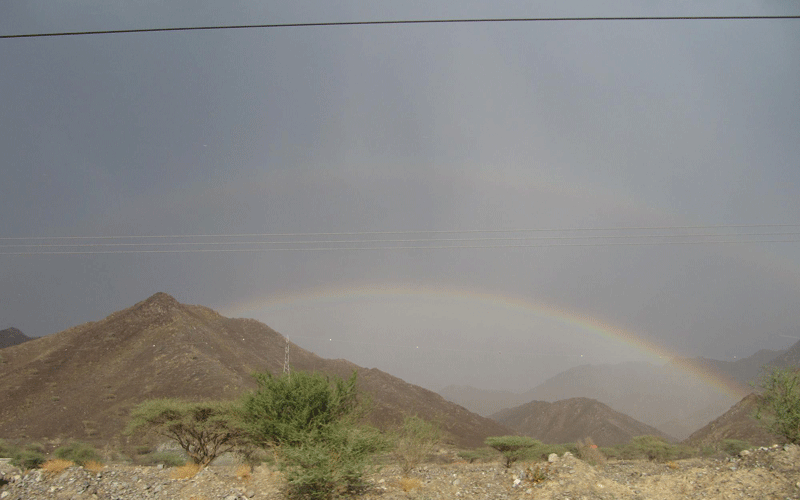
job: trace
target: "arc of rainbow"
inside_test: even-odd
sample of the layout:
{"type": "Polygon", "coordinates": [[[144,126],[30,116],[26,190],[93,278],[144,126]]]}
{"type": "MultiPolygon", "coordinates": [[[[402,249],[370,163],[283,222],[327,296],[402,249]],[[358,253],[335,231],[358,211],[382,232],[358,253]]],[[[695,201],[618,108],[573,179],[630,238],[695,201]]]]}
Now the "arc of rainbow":
{"type": "Polygon", "coordinates": [[[537,303],[522,297],[474,290],[402,285],[363,285],[340,288],[316,288],[299,292],[273,295],[260,299],[252,299],[220,308],[226,316],[239,316],[258,310],[271,310],[276,311],[319,304],[330,304],[381,299],[434,299],[472,301],[496,307],[523,311],[540,317],[576,327],[585,332],[607,340],[628,346],[654,360],[671,360],[672,366],[732,397],[740,398],[751,392],[741,384],[703,365],[682,357],[670,349],[641,335],[591,316],[553,305],[537,303]]]}

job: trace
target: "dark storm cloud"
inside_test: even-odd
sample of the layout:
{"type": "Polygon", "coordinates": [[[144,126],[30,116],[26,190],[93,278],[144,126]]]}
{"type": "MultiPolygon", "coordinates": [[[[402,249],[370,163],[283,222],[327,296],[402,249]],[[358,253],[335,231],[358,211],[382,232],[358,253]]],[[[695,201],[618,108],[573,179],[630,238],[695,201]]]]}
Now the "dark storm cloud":
{"type": "MultiPolygon", "coordinates": [[[[799,222],[800,155],[800,70],[794,62],[800,49],[795,22],[766,22],[514,24],[295,29],[8,40],[0,42],[0,151],[0,237],[157,235],[752,224],[799,222]]],[[[797,243],[750,245],[591,247],[366,252],[303,252],[46,256],[1,256],[0,320],[31,335],[46,334],[100,317],[163,289],[185,302],[222,307],[253,297],[356,283],[422,283],[521,295],[597,316],[690,355],[729,356],[795,331],[800,318],[792,305],[800,283],[797,243]]],[[[220,24],[405,18],[563,15],[780,14],[781,4],[739,3],[691,5],[615,3],[522,3],[301,2],[278,6],[250,3],[169,5],[11,2],[0,17],[1,33],[220,24]]]]}

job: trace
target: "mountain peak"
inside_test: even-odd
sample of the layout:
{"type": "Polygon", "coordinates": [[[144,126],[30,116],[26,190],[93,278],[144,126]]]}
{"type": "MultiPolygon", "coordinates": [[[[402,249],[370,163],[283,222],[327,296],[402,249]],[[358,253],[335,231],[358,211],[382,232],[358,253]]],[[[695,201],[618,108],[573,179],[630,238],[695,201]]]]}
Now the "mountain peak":
{"type": "Polygon", "coordinates": [[[153,295],[144,301],[143,300],[143,304],[155,304],[165,306],[174,307],[180,305],[176,299],[170,295],[164,292],[158,292],[153,295]]]}
{"type": "Polygon", "coordinates": [[[23,334],[19,329],[12,327],[5,329],[0,331],[0,348],[8,347],[25,342],[32,339],[31,338],[23,334]]]}

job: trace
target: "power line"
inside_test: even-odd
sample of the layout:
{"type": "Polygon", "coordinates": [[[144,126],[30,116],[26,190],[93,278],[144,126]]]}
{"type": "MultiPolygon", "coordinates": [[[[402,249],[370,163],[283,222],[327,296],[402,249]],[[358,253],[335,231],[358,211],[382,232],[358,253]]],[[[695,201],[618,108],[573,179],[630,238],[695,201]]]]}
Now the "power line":
{"type": "Polygon", "coordinates": [[[800,19],[800,15],[777,15],[773,16],[647,16],[625,17],[554,17],[443,19],[363,21],[292,23],[252,24],[182,27],[105,30],[41,33],[6,35],[0,35],[0,39],[34,38],[141,33],[172,32],[251,29],[299,28],[362,26],[395,25],[434,24],[507,23],[554,22],[609,22],[632,21],[706,21],[763,20],[795,20],[800,19]]]}
{"type": "MultiPolygon", "coordinates": [[[[612,235],[565,236],[488,237],[478,238],[430,238],[406,239],[318,240],[253,241],[167,242],[141,243],[70,243],[0,244],[0,248],[66,248],[121,247],[129,247],[156,246],[160,247],[179,246],[283,245],[288,244],[320,244],[409,243],[445,243],[468,242],[503,241],[565,240],[594,240],[605,239],[618,240],[622,239],[685,238],[717,237],[788,236],[798,236],[800,232],[773,232],[751,233],[722,233],[644,234],[612,235]]],[[[751,240],[741,240],[746,243],[751,240]]]]}
{"type": "Polygon", "coordinates": [[[764,228],[799,228],[800,224],[777,223],[779,224],[741,224],[695,225],[651,226],[614,226],[597,228],[589,227],[561,228],[521,228],[499,229],[464,229],[430,230],[367,231],[333,232],[258,233],[176,234],[146,235],[85,236],[36,236],[0,237],[0,240],[80,240],[140,239],[197,238],[248,237],[306,237],[339,236],[398,235],[449,234],[500,233],[557,232],[639,231],[650,230],[686,230],[691,229],[704,230],[727,229],[764,228]]]}
{"type": "Polygon", "coordinates": [[[484,245],[462,245],[400,246],[366,247],[362,246],[350,247],[315,247],[271,248],[219,249],[133,250],[52,251],[26,252],[1,252],[0,255],[72,255],[111,254],[204,253],[256,253],[290,251],[302,252],[343,251],[407,250],[481,249],[541,248],[558,247],[602,247],[625,246],[657,246],[680,245],[710,245],[768,243],[799,243],[800,239],[782,239],[780,240],[716,240],[694,241],[642,242],[571,243],[534,244],[484,245]]]}

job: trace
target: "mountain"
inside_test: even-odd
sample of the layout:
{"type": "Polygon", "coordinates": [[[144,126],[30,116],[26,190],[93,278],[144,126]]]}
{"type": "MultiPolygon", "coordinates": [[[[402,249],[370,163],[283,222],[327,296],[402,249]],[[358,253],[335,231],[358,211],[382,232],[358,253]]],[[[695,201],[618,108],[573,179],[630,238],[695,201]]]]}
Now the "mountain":
{"type": "Polygon", "coordinates": [[[446,399],[462,406],[471,411],[483,416],[489,416],[503,409],[514,407],[529,401],[524,396],[510,391],[489,390],[479,389],[474,387],[461,385],[449,385],[436,392],[446,399]]]}
{"type": "Polygon", "coordinates": [[[11,327],[0,331],[0,349],[23,343],[24,342],[31,340],[31,338],[23,334],[19,329],[11,327]]]}
{"type": "Polygon", "coordinates": [[[684,433],[674,436],[680,439],[688,436],[689,432],[704,425],[709,420],[697,420],[696,416],[706,409],[716,415],[715,411],[723,411],[741,398],[738,392],[731,393],[721,391],[689,371],[668,366],[659,366],[647,363],[624,363],[615,365],[586,365],[575,367],[552,377],[530,391],[523,394],[528,400],[549,401],[578,397],[585,397],[599,400],[616,410],[658,429],[667,434],[683,429],[684,433]]]}
{"type": "Polygon", "coordinates": [[[784,442],[782,439],[764,430],[759,421],[755,419],[753,415],[757,406],[760,396],[754,393],[748,395],[723,414],[702,428],[691,434],[685,441],[688,444],[696,446],[718,442],[724,439],[733,439],[744,440],[755,446],[765,446],[784,442]]]}
{"type": "Polygon", "coordinates": [[[788,349],[778,356],[771,360],[768,365],[782,368],[791,367],[800,367],[800,341],[797,342],[788,349]]]}
{"type": "Polygon", "coordinates": [[[430,391],[403,381],[379,370],[361,368],[345,360],[326,360],[295,345],[267,326],[255,320],[226,318],[206,307],[181,304],[168,294],[158,293],[148,299],[96,322],[92,322],[4,349],[0,372],[0,437],[37,439],[64,437],[99,441],[118,440],[132,406],[146,399],[168,397],[232,399],[255,386],[251,373],[266,370],[274,374],[282,373],[287,344],[292,369],[318,371],[346,378],[357,369],[359,387],[373,398],[372,422],[385,428],[401,421],[405,413],[440,421],[450,441],[460,446],[480,446],[487,436],[513,433],[498,423],[470,412],[430,391]]]}
{"type": "Polygon", "coordinates": [[[491,418],[523,434],[547,443],[567,443],[590,437],[599,446],[610,446],[629,442],[633,437],[643,435],[656,435],[675,440],[656,429],[619,412],[596,400],[587,398],[571,398],[554,402],[534,401],[493,414],[491,418]]]}

